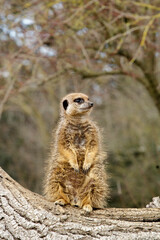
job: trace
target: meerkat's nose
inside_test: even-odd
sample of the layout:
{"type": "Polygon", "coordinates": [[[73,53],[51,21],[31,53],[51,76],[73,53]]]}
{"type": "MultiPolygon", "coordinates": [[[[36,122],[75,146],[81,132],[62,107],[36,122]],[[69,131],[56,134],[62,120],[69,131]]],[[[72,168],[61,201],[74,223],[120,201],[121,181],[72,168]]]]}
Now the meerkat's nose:
{"type": "Polygon", "coordinates": [[[89,105],[91,107],[93,107],[93,102],[90,102],[89,105]]]}

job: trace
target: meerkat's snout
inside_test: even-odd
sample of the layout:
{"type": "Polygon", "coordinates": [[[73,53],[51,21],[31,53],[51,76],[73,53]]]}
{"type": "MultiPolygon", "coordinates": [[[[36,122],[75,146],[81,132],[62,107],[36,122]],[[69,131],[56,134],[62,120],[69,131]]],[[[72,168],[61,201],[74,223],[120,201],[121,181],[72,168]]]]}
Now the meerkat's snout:
{"type": "Polygon", "coordinates": [[[93,102],[87,101],[82,104],[84,105],[81,105],[81,109],[88,109],[88,110],[92,108],[93,106],[93,102]]]}
{"type": "Polygon", "coordinates": [[[86,112],[90,111],[93,106],[93,102],[91,102],[87,100],[86,101],[84,100],[85,101],[78,106],[76,107],[78,107],[80,111],[85,112],[86,112]]]}
{"type": "Polygon", "coordinates": [[[92,107],[93,107],[94,103],[93,105],[93,102],[89,102],[89,106],[92,107]]]}

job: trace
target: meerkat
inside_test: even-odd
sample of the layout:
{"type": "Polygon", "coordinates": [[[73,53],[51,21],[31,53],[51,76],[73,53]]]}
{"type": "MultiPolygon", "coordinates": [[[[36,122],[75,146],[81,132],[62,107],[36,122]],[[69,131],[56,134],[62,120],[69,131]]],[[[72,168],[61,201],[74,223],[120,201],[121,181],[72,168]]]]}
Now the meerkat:
{"type": "Polygon", "coordinates": [[[56,132],[53,133],[55,139],[51,147],[51,152],[47,167],[44,188],[44,194],[49,201],[55,202],[55,204],[64,205],[68,204],[74,206],[78,206],[88,212],[91,212],[93,208],[102,208],[105,204],[105,200],[108,195],[107,175],[103,163],[104,154],[101,149],[101,143],[99,130],[95,123],[89,118],[90,113],[93,107],[93,103],[89,101],[89,99],[87,95],[80,93],[71,93],[63,98],[61,102],[61,117],[56,132]]]}

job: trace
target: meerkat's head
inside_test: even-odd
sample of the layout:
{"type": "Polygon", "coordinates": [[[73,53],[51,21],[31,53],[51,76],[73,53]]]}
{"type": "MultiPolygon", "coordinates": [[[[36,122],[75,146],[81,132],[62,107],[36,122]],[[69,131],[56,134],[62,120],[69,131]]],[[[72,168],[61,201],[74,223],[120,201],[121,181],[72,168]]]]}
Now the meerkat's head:
{"type": "Polygon", "coordinates": [[[61,111],[63,116],[76,117],[86,116],[91,112],[93,105],[93,103],[89,101],[89,99],[87,95],[80,93],[72,93],[70,94],[69,94],[62,99],[61,106],[61,111]]]}

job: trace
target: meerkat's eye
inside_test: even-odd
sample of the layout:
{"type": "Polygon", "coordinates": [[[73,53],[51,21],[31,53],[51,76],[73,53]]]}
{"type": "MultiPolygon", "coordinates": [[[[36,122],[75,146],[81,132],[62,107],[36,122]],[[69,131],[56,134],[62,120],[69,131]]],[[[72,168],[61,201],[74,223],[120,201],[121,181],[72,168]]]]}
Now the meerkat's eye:
{"type": "Polygon", "coordinates": [[[84,99],[82,98],[77,98],[73,100],[75,101],[74,102],[80,103],[84,103],[84,99]]]}

